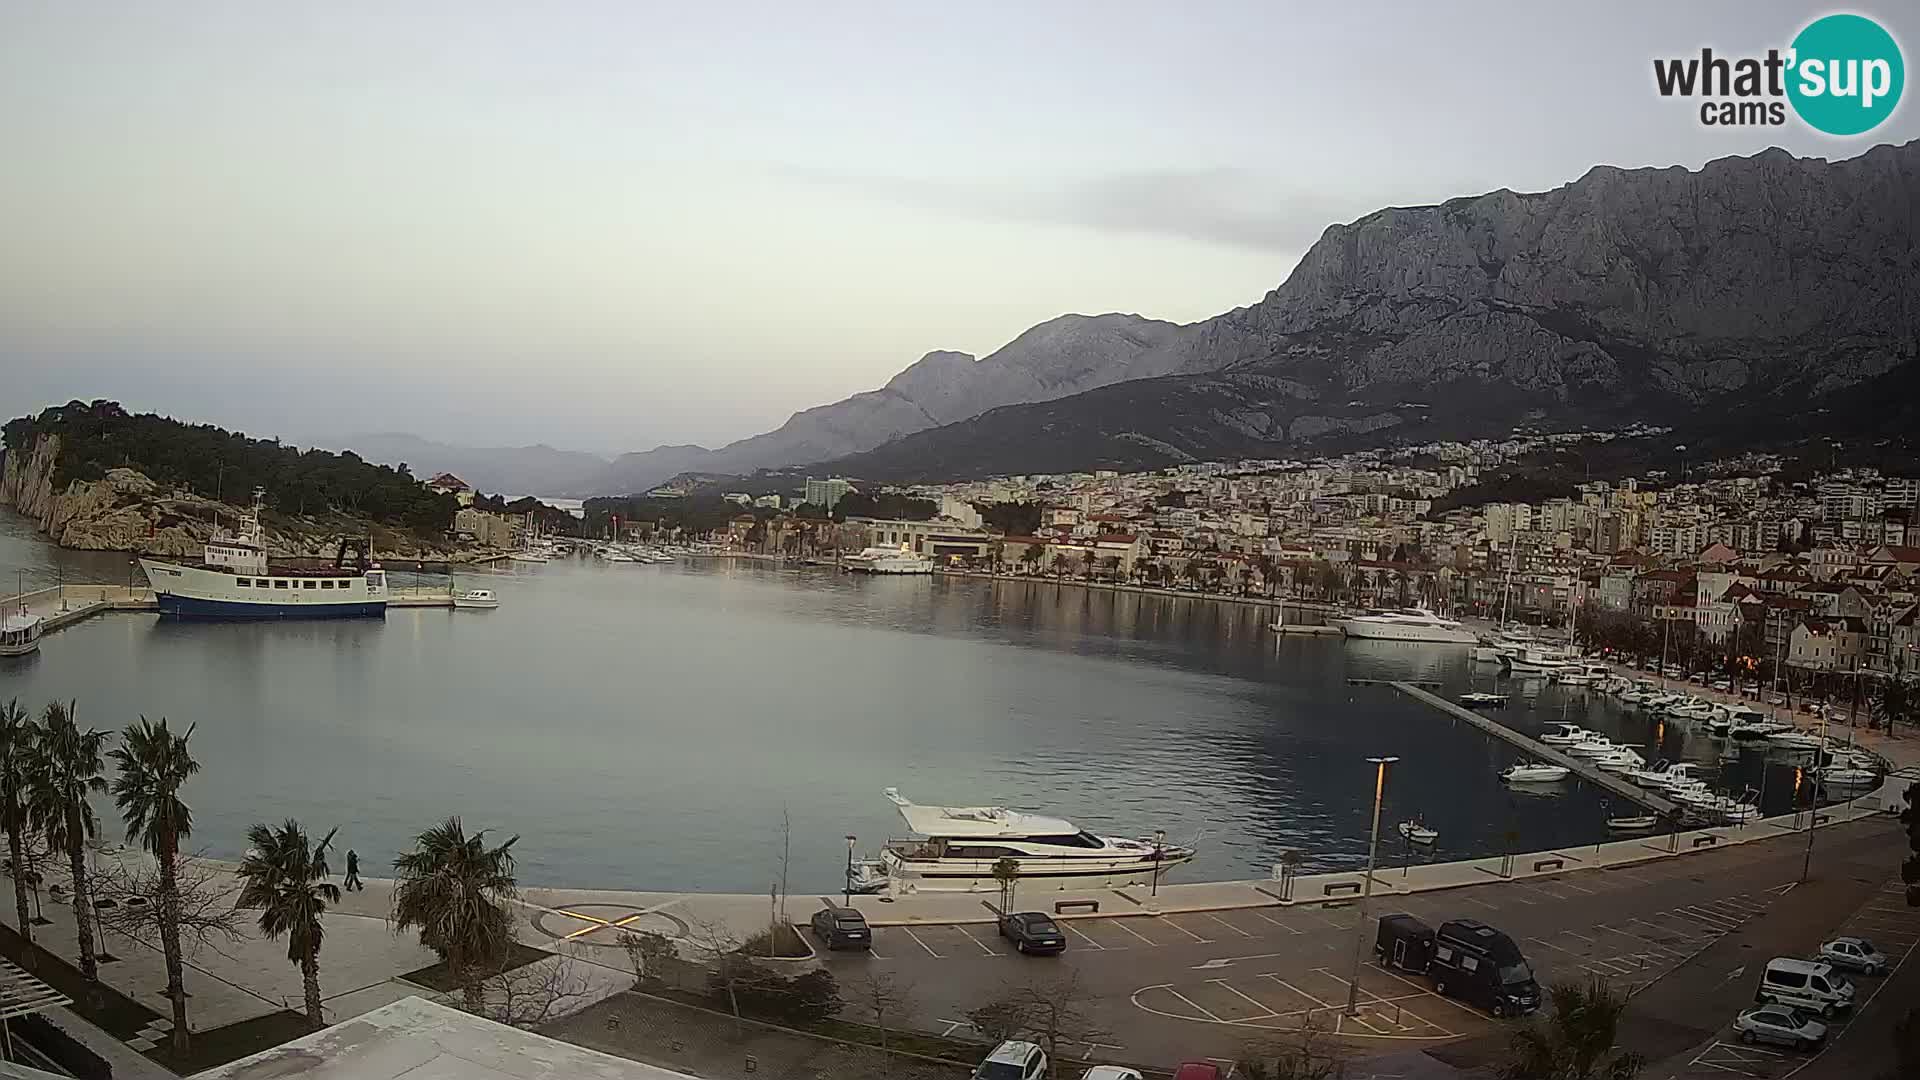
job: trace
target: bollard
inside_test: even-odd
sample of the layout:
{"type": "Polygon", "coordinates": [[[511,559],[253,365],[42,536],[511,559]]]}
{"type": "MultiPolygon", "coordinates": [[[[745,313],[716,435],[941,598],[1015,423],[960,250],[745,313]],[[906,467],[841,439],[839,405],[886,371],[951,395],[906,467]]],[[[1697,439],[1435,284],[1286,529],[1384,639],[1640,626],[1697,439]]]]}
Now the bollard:
{"type": "Polygon", "coordinates": [[[757,1059],[754,1054],[748,1053],[745,1057],[745,1072],[750,1074],[757,1071],[757,1059]]]}

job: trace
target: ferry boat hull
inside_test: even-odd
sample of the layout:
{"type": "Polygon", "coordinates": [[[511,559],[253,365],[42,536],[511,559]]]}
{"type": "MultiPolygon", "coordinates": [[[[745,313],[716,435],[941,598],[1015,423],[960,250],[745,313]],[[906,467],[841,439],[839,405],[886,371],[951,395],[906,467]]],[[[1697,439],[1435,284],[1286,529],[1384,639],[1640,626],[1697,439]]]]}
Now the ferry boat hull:
{"type": "Polygon", "coordinates": [[[184,619],[202,619],[226,621],[261,619],[383,618],[387,607],[385,601],[337,604],[303,604],[295,605],[240,603],[162,593],[157,595],[158,610],[163,616],[184,619]]]}

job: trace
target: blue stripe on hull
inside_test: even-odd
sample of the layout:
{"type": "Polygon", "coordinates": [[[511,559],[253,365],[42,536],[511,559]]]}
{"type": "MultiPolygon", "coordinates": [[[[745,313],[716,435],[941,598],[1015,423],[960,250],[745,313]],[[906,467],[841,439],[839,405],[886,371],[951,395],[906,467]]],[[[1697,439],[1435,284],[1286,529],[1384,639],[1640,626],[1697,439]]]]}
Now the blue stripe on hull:
{"type": "Polygon", "coordinates": [[[163,593],[156,598],[161,615],[182,618],[233,620],[352,618],[357,617],[384,617],[386,606],[385,601],[332,604],[302,604],[238,603],[185,597],[163,593]]]}

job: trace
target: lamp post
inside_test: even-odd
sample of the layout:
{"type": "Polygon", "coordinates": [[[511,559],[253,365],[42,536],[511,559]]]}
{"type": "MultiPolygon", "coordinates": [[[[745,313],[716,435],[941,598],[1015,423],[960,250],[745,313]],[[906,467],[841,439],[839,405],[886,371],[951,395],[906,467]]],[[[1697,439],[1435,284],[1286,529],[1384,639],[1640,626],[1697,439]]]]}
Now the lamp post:
{"type": "Polygon", "coordinates": [[[845,838],[847,843],[847,856],[845,870],[845,877],[844,906],[851,906],[851,887],[853,875],[853,859],[857,837],[853,834],[847,834],[845,838]]]}
{"type": "MultiPolygon", "coordinates": [[[[1820,781],[1819,770],[1815,769],[1810,790],[1810,805],[1807,832],[1807,843],[1803,860],[1803,867],[1799,882],[1804,884],[1810,873],[1810,864],[1819,817],[1819,805],[1820,781]]],[[[1820,710],[1822,722],[1821,726],[1822,746],[1826,746],[1827,724],[1827,708],[1823,705],[1820,710]]]]}
{"type": "Polygon", "coordinates": [[[1368,907],[1371,895],[1377,850],[1382,802],[1387,766],[1400,760],[1397,756],[1369,757],[1367,761],[1376,765],[1376,781],[1368,857],[1360,905],[1353,962],[1345,1015],[1354,1016],[1358,1011],[1358,981],[1366,944],[1368,907]]]}

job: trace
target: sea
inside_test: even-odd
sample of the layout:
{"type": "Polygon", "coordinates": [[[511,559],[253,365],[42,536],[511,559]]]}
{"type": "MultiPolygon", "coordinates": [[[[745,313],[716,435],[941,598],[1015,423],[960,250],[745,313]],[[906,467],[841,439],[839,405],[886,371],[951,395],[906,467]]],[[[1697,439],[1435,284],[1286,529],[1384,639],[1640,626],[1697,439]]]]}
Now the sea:
{"type": "MultiPolygon", "coordinates": [[[[1265,879],[1290,849],[1313,871],[1363,864],[1370,839],[1375,756],[1393,756],[1382,800],[1381,865],[1397,865],[1593,843],[1606,838],[1605,819],[1634,811],[1575,781],[1516,793],[1496,777],[1520,752],[1378,682],[1420,679],[1448,694],[1499,687],[1513,695],[1500,720],[1527,732],[1564,718],[1589,724],[1658,756],[1713,762],[1731,790],[1755,789],[1778,812],[1793,799],[1794,763],[1760,754],[1722,762],[1718,744],[1619,709],[1595,691],[1500,679],[1457,646],[1276,636],[1270,606],[1090,588],[1070,582],[846,575],[832,568],[692,557],[673,564],[600,564],[584,559],[457,574],[455,586],[496,590],[497,610],[395,609],[375,620],[196,623],[128,613],[104,614],[47,636],[36,656],[0,664],[0,701],[74,700],[81,723],[116,730],[143,716],[193,728],[191,749],[203,767],[183,794],[194,812],[193,850],[237,858],[249,824],[298,819],[314,833],[334,828],[375,875],[424,828],[451,815],[514,844],[524,884],[762,893],[785,872],[794,888],[830,891],[840,884],[848,834],[865,853],[904,830],[883,789],[929,804],[1003,806],[1064,817],[1098,833],[1197,842],[1199,855],[1168,880],[1265,879]],[[1430,850],[1405,843],[1393,826],[1418,819],[1441,834],[1430,850]]],[[[57,550],[12,512],[0,511],[0,584],[122,583],[139,575],[124,554],[57,550]]],[[[96,807],[110,840],[123,832],[104,797],[96,807]]]]}

